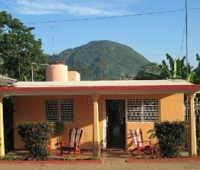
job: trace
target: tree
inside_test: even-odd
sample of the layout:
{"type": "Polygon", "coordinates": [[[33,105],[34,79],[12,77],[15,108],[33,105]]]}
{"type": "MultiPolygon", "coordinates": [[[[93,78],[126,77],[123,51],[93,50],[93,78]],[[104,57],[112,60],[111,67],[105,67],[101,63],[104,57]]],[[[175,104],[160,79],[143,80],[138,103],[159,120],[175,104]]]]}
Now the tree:
{"type": "Polygon", "coordinates": [[[194,71],[195,73],[195,77],[194,82],[195,84],[199,84],[200,82],[200,57],[198,53],[196,55],[196,59],[198,62],[198,66],[197,67],[194,71]]]}
{"type": "Polygon", "coordinates": [[[163,79],[169,78],[170,79],[183,79],[188,81],[192,83],[195,81],[195,73],[192,69],[192,68],[189,63],[186,65],[185,66],[185,61],[186,57],[180,58],[179,56],[177,59],[173,59],[169,54],[166,54],[166,57],[169,62],[169,67],[163,59],[162,63],[162,67],[161,76],[163,79]]]}
{"type": "MultiPolygon", "coordinates": [[[[46,63],[49,61],[47,57],[43,55],[41,48],[41,40],[35,40],[31,32],[35,28],[28,28],[21,23],[18,19],[13,19],[11,15],[4,11],[0,13],[0,65],[1,65],[0,69],[0,73],[19,80],[31,80],[31,62],[40,63],[46,63]]],[[[13,149],[13,127],[14,129],[13,120],[13,115],[14,113],[12,97],[4,97],[3,103],[4,107],[4,133],[6,152],[13,149]]],[[[45,75],[44,72],[44,68],[39,68],[35,74],[35,80],[43,80],[45,75]]]]}
{"type": "Polygon", "coordinates": [[[162,64],[162,73],[164,77],[172,79],[185,79],[187,76],[187,68],[184,63],[185,59],[185,57],[181,58],[174,59],[168,54],[166,54],[166,57],[169,62],[169,67],[163,59],[162,64]]]}
{"type": "Polygon", "coordinates": [[[197,53],[196,57],[198,62],[199,60],[199,64],[198,68],[194,69],[188,63],[186,66],[185,61],[186,57],[181,58],[179,57],[175,59],[174,59],[168,54],[166,54],[166,57],[169,63],[169,65],[167,64],[165,60],[163,60],[161,65],[159,65],[155,63],[150,63],[141,67],[137,73],[137,74],[134,79],[139,80],[149,80],[168,79],[183,79],[188,81],[192,83],[200,83],[200,77],[197,75],[200,75],[200,57],[197,53]]]}
{"type": "MultiPolygon", "coordinates": [[[[42,43],[40,39],[36,41],[34,35],[30,32],[35,28],[31,27],[27,27],[17,19],[13,19],[11,15],[6,13],[5,11],[2,12],[0,12],[0,53],[2,61],[1,62],[2,67],[1,68],[1,73],[4,74],[8,75],[10,77],[17,79],[21,81],[25,80],[31,80],[31,64],[32,62],[39,63],[47,63],[49,60],[47,56],[43,55],[41,48],[42,43]]],[[[36,80],[40,80],[45,78],[43,77],[39,77],[41,78],[37,79],[39,74],[36,73],[35,78],[36,80]]]]}
{"type": "Polygon", "coordinates": [[[121,75],[119,79],[122,80],[132,80],[133,79],[133,75],[132,77],[129,73],[125,73],[121,74],[121,75]]]}
{"type": "Polygon", "coordinates": [[[135,77],[134,78],[134,79],[139,80],[154,80],[161,79],[160,75],[161,73],[161,67],[156,63],[149,63],[149,64],[142,66],[138,71],[135,77]]]}

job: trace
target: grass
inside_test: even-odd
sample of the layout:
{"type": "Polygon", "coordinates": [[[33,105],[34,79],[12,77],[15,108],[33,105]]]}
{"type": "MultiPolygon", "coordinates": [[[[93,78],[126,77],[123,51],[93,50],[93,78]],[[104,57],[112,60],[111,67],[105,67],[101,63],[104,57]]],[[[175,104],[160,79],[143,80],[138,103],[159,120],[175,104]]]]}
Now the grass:
{"type": "Polygon", "coordinates": [[[5,160],[8,161],[19,160],[23,160],[23,158],[15,156],[7,155],[5,156],[0,157],[0,161],[4,160],[5,162],[5,160]]]}
{"type": "MultiPolygon", "coordinates": [[[[50,158],[46,160],[49,161],[56,161],[54,160],[67,161],[82,160],[100,160],[100,157],[95,157],[91,156],[87,157],[81,157],[75,158],[77,157],[72,157],[68,156],[70,157],[58,158],[50,158]]],[[[0,161],[17,161],[15,160],[25,161],[34,160],[30,158],[31,159],[27,159],[27,157],[22,157],[7,155],[0,157],[0,161]]]]}

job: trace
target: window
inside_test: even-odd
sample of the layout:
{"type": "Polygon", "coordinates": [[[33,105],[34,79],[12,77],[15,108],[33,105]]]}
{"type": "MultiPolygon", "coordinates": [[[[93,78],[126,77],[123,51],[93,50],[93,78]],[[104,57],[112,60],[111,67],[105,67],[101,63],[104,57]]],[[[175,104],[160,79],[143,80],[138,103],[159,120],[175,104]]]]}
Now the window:
{"type": "Polygon", "coordinates": [[[158,99],[128,99],[127,101],[127,105],[128,121],[131,122],[154,122],[158,120],[159,107],[158,103],[158,99]]]}
{"type": "Polygon", "coordinates": [[[74,110],[73,99],[55,99],[51,100],[46,100],[46,120],[51,121],[57,122],[58,121],[73,122],[74,120],[74,110]]]}

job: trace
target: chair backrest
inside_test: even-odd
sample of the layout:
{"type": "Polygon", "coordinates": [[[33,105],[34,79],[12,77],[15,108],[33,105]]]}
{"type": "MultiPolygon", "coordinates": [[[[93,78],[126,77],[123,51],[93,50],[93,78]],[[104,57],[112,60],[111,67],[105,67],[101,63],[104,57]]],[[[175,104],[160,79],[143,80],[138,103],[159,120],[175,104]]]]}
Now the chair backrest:
{"type": "Polygon", "coordinates": [[[133,144],[135,147],[140,146],[144,145],[143,144],[143,140],[142,131],[141,129],[133,129],[135,130],[131,129],[130,128],[130,132],[133,144]]]}
{"type": "Polygon", "coordinates": [[[70,146],[73,147],[76,145],[77,147],[79,145],[81,137],[82,137],[83,130],[78,128],[72,128],[74,129],[70,129],[69,137],[70,141],[70,146]]]}

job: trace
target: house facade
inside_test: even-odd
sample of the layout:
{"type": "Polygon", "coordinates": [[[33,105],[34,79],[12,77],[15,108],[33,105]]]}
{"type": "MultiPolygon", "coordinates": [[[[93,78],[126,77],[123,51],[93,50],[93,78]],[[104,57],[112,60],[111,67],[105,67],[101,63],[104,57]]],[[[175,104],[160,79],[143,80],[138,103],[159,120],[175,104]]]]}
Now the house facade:
{"type": "MultiPolygon", "coordinates": [[[[68,72],[67,66],[60,63],[58,63],[47,66],[46,82],[17,82],[14,87],[1,87],[0,93],[2,101],[3,96],[7,95],[11,95],[15,96],[14,103],[14,108],[16,112],[14,115],[14,125],[21,122],[28,121],[61,121],[65,122],[66,128],[66,134],[61,137],[68,139],[69,129],[76,127],[83,129],[80,148],[85,149],[93,149],[93,156],[99,156],[101,149],[114,148],[118,148],[127,150],[132,148],[132,142],[129,133],[130,129],[142,128],[143,134],[143,138],[146,139],[151,135],[146,132],[153,128],[154,122],[181,120],[185,120],[184,94],[186,94],[190,101],[190,108],[189,112],[190,116],[190,154],[194,155],[196,151],[195,122],[194,109],[194,101],[195,93],[200,90],[200,85],[194,85],[182,80],[144,80],[96,81],[80,81],[80,75],[76,72],[68,72]],[[117,129],[121,131],[120,137],[121,141],[113,140],[113,136],[117,129]]],[[[14,138],[14,149],[22,149],[24,145],[15,129],[14,138]]],[[[2,146],[3,142],[1,139],[1,150],[0,155],[4,155],[5,150],[2,146]]],[[[1,120],[0,136],[2,137],[3,124],[1,120]]],[[[2,102],[0,103],[0,114],[2,117],[2,102]]],[[[55,148],[54,142],[52,142],[52,148],[55,148]]]]}

